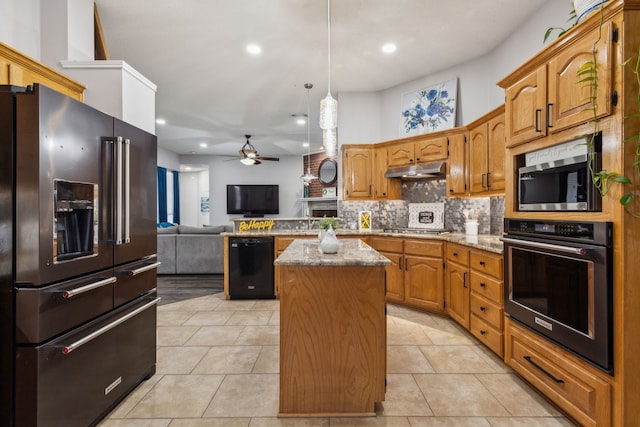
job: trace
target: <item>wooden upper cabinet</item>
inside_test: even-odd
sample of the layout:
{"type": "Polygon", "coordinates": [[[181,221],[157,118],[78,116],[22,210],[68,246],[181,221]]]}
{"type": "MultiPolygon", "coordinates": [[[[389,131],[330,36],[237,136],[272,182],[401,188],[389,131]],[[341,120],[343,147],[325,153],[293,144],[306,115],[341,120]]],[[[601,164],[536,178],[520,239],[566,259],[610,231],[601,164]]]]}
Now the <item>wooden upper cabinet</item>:
{"type": "Polygon", "coordinates": [[[395,167],[406,166],[410,165],[415,164],[415,145],[412,141],[408,143],[402,143],[391,145],[386,148],[388,167],[395,167]]]}
{"type": "Polygon", "coordinates": [[[367,148],[351,147],[343,147],[343,194],[345,199],[371,199],[373,195],[372,190],[372,149],[368,147],[367,148]]]}
{"type": "Polygon", "coordinates": [[[388,167],[387,154],[387,150],[382,147],[377,148],[373,148],[373,165],[372,176],[373,182],[373,197],[376,199],[394,199],[400,197],[400,184],[399,180],[392,180],[385,177],[384,175],[388,167]]]}
{"type": "Polygon", "coordinates": [[[504,191],[505,187],[505,124],[504,107],[501,106],[469,125],[470,140],[469,145],[469,177],[470,193],[475,194],[487,192],[493,193],[504,191]]]}
{"type": "Polygon", "coordinates": [[[592,100],[593,96],[591,84],[579,81],[591,75],[578,75],[579,69],[586,63],[594,60],[592,51],[596,41],[597,85],[596,99],[597,103],[597,116],[601,117],[611,114],[611,100],[613,69],[613,54],[612,41],[614,24],[610,21],[604,24],[601,29],[602,33],[597,29],[589,33],[572,45],[570,49],[564,49],[551,59],[548,64],[548,94],[547,113],[548,121],[547,125],[552,133],[593,119],[592,100]]]}
{"type": "Polygon", "coordinates": [[[426,134],[408,138],[403,142],[399,142],[387,146],[387,158],[389,167],[394,167],[409,166],[415,164],[432,162],[438,160],[443,160],[447,158],[447,136],[426,134]]]}
{"type": "Polygon", "coordinates": [[[597,106],[597,118],[612,114],[613,60],[614,52],[613,45],[616,25],[611,21],[606,21],[602,26],[575,37],[568,42],[566,48],[555,50],[547,62],[529,70],[525,67],[516,82],[512,75],[498,84],[505,87],[506,103],[506,127],[508,147],[518,145],[576,125],[588,122],[594,118],[592,101],[594,86],[581,80],[592,78],[592,74],[579,74],[580,68],[586,63],[596,61],[597,67],[597,91],[595,95],[597,106]],[[595,59],[592,52],[595,44],[595,59]]]}
{"type": "Polygon", "coordinates": [[[506,127],[508,138],[508,146],[514,146],[532,140],[546,136],[546,124],[544,111],[546,106],[546,66],[541,66],[514,84],[505,89],[505,95],[506,127]]]}
{"type": "Polygon", "coordinates": [[[467,136],[465,132],[449,136],[448,141],[448,156],[446,177],[447,195],[463,195],[467,193],[467,177],[468,161],[467,136]]]}
{"type": "Polygon", "coordinates": [[[448,138],[444,135],[439,137],[426,137],[422,140],[416,141],[414,151],[415,149],[415,163],[424,163],[446,159],[447,155],[447,144],[448,138]]]}
{"type": "Polygon", "coordinates": [[[505,164],[506,142],[506,130],[504,110],[502,108],[502,113],[495,117],[489,120],[488,125],[489,138],[488,139],[488,176],[487,180],[490,191],[505,191],[505,164]]]}

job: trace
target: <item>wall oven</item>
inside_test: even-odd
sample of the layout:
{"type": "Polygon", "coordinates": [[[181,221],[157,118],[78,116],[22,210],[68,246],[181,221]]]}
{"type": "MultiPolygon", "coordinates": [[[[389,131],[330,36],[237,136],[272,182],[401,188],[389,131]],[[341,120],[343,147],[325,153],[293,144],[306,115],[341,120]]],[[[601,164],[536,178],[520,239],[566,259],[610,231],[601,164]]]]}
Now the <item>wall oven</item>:
{"type": "Polygon", "coordinates": [[[539,333],[610,374],[613,372],[612,344],[612,224],[608,222],[588,222],[514,219],[505,218],[504,236],[501,240],[504,244],[505,293],[504,297],[505,313],[512,319],[539,333]]]}

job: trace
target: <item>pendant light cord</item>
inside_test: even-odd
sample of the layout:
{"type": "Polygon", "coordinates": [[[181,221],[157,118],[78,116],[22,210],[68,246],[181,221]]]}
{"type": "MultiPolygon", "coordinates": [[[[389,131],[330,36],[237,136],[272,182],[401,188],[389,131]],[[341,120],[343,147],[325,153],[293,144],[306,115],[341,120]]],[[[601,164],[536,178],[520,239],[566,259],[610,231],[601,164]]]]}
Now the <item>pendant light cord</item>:
{"type": "Polygon", "coordinates": [[[331,0],[327,0],[327,24],[328,32],[327,41],[328,51],[327,49],[328,57],[328,94],[330,94],[331,84],[331,0]]]}

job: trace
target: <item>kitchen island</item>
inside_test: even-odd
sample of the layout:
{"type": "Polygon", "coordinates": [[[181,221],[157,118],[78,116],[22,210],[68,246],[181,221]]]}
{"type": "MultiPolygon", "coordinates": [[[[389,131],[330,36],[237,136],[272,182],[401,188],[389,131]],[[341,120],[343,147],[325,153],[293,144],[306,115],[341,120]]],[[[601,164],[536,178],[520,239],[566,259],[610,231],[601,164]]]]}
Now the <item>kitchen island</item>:
{"type": "Polygon", "coordinates": [[[385,394],[386,359],[385,268],[391,262],[359,239],[341,239],[338,254],[323,254],[318,247],[318,240],[294,240],[294,241],[273,263],[283,271],[283,281],[280,291],[280,373],[279,416],[287,417],[375,415],[375,403],[383,401],[385,394]]]}

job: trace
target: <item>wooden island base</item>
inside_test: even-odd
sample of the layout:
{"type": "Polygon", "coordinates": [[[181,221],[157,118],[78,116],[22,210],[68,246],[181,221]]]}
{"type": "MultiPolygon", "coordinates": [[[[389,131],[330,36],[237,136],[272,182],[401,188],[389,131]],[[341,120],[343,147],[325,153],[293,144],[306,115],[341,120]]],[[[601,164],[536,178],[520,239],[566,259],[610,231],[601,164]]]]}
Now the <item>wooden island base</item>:
{"type": "Polygon", "coordinates": [[[279,417],[375,416],[375,404],[384,400],[385,392],[386,357],[385,274],[385,265],[281,265],[283,278],[280,294],[280,372],[279,417]]]}

